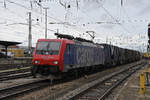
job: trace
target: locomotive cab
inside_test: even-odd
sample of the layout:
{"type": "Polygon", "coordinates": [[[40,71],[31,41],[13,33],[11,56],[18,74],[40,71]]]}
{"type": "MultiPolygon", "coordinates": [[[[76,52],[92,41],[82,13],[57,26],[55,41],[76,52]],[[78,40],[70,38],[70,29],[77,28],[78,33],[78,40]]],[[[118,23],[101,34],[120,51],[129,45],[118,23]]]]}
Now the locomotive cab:
{"type": "Polygon", "coordinates": [[[35,51],[34,49],[32,64],[33,62],[32,74],[34,74],[38,73],[44,75],[46,75],[56,73],[60,71],[62,69],[59,67],[61,63],[60,64],[61,56],[61,49],[60,51],[61,47],[62,41],[45,39],[42,40],[41,38],[40,40],[38,40],[36,47],[35,51]]]}
{"type": "Polygon", "coordinates": [[[34,77],[38,72],[38,74],[46,76],[51,75],[57,76],[61,74],[65,69],[63,67],[63,63],[67,60],[64,61],[64,56],[66,56],[65,59],[67,58],[67,56],[65,52],[66,52],[67,46],[69,44],[74,43],[70,40],[62,39],[39,39],[36,45],[36,47],[33,54],[33,58],[32,62],[33,66],[31,71],[34,77]]]}

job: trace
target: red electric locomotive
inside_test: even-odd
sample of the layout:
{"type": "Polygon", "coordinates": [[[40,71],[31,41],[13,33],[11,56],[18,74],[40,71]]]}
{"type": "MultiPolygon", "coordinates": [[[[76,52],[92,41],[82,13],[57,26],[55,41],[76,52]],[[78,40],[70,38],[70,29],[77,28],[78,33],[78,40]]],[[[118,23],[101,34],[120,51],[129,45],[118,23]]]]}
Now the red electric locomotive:
{"type": "Polygon", "coordinates": [[[42,75],[56,74],[54,75],[56,75],[62,72],[64,72],[63,63],[63,58],[65,50],[67,44],[74,44],[74,41],[65,39],[39,39],[36,45],[36,49],[34,50],[32,63],[33,63],[32,73],[35,78],[36,74],[37,73],[38,73],[42,75]]]}

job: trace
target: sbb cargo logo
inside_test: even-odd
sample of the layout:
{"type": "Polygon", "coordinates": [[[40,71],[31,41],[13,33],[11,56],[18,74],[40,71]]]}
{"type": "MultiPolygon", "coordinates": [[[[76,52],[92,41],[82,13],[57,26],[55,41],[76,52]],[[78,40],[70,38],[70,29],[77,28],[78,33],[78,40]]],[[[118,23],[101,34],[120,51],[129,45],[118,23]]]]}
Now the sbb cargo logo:
{"type": "Polygon", "coordinates": [[[93,61],[93,49],[85,47],[80,47],[78,48],[77,49],[77,55],[76,56],[77,64],[79,64],[84,65],[82,64],[86,65],[90,65],[93,61]]]}

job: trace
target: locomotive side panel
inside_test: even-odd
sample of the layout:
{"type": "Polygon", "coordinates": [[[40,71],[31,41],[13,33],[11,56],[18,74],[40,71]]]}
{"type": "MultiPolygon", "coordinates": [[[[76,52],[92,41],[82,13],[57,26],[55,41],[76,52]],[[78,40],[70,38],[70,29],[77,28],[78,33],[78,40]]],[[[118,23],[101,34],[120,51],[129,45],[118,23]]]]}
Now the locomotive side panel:
{"type": "Polygon", "coordinates": [[[118,54],[119,58],[119,64],[124,64],[125,63],[125,59],[124,50],[125,49],[119,48],[119,56],[118,54]]]}
{"type": "Polygon", "coordinates": [[[63,66],[64,72],[66,72],[70,69],[74,68],[75,66],[75,48],[74,44],[67,44],[65,50],[63,60],[63,66]]]}
{"type": "Polygon", "coordinates": [[[104,47],[104,56],[105,62],[104,62],[106,66],[111,66],[112,64],[112,54],[111,45],[106,44],[102,44],[104,47]]]}
{"type": "Polygon", "coordinates": [[[103,48],[91,47],[79,45],[76,45],[75,48],[75,61],[76,63],[75,64],[77,68],[80,67],[88,66],[97,65],[104,64],[104,53],[103,48]]]}
{"type": "Polygon", "coordinates": [[[100,48],[95,48],[94,53],[94,60],[96,65],[104,65],[105,58],[104,57],[104,48],[102,47],[98,47],[100,48]]]}
{"type": "Polygon", "coordinates": [[[76,51],[75,54],[76,58],[75,56],[77,69],[79,67],[87,66],[90,66],[94,64],[93,60],[94,62],[94,49],[91,47],[84,46],[80,45],[76,45],[75,47],[76,51]]]}

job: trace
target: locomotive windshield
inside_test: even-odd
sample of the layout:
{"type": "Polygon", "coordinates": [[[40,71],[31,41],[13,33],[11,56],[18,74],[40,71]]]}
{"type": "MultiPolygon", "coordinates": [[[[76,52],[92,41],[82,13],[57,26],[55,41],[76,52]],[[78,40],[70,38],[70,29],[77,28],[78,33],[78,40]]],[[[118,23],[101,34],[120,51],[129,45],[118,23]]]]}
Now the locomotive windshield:
{"type": "Polygon", "coordinates": [[[36,54],[49,55],[58,55],[59,54],[60,42],[56,42],[50,41],[51,42],[47,41],[42,41],[38,43],[36,50],[36,54]]]}

